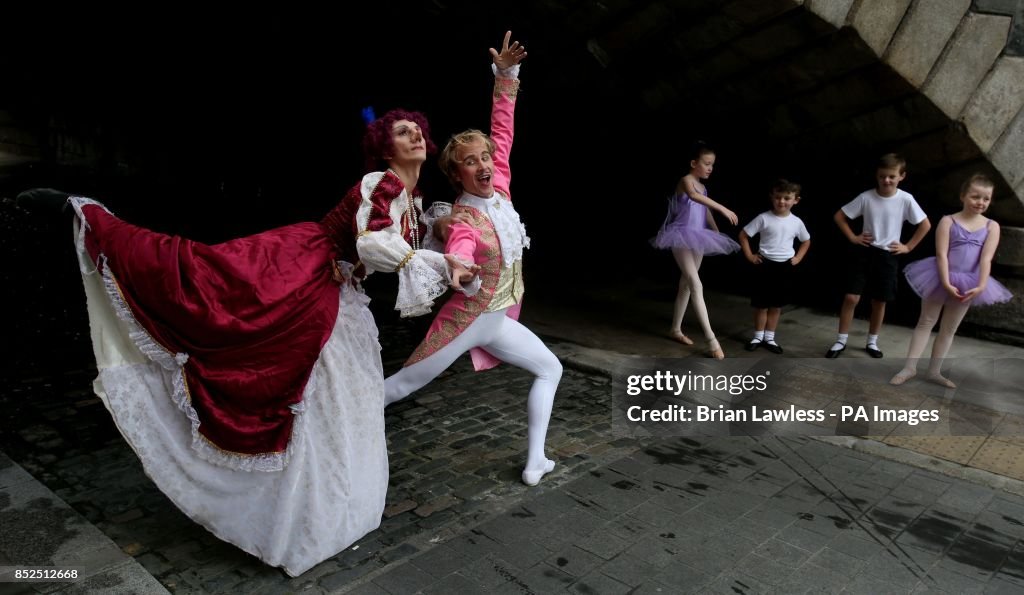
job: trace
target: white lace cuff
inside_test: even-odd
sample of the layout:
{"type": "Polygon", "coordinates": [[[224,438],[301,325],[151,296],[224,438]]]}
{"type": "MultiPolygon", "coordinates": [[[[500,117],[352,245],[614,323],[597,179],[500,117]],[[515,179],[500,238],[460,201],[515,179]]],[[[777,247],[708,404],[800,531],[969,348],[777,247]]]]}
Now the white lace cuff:
{"type": "Polygon", "coordinates": [[[413,253],[411,257],[398,272],[399,285],[395,308],[400,311],[402,317],[419,316],[430,312],[435,299],[445,293],[449,286],[449,272],[443,255],[429,250],[418,250],[413,253]]]}
{"type": "Polygon", "coordinates": [[[520,64],[516,64],[506,69],[499,69],[496,65],[491,63],[492,71],[496,77],[508,79],[518,79],[518,75],[520,68],[520,64]]]}
{"type": "MultiPolygon", "coordinates": [[[[465,294],[468,297],[473,297],[479,290],[482,284],[482,281],[479,275],[475,275],[469,283],[463,283],[458,290],[465,294]]],[[[468,259],[456,254],[447,254],[459,262],[459,263],[468,268],[474,265],[475,263],[468,259]]],[[[452,277],[451,272],[449,269],[449,281],[452,277]]]]}
{"type": "Polygon", "coordinates": [[[435,236],[434,231],[434,225],[437,220],[443,217],[450,217],[452,209],[452,203],[440,201],[434,201],[431,206],[422,213],[419,220],[427,227],[427,233],[422,242],[422,248],[440,253],[445,253],[445,243],[442,239],[435,236]]]}

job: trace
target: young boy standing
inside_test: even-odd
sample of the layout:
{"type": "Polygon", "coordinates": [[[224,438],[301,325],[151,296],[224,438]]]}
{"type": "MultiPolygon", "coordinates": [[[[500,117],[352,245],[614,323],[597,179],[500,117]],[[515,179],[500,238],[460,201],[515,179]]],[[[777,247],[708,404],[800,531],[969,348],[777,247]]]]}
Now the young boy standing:
{"type": "Polygon", "coordinates": [[[856,306],[865,292],[872,299],[869,332],[865,349],[872,358],[880,358],[884,356],[878,345],[878,336],[884,319],[886,303],[895,299],[897,284],[898,255],[907,253],[914,249],[930,230],[931,224],[913,196],[897,187],[906,175],[906,161],[899,155],[891,153],[881,156],[876,171],[876,188],[863,192],[835,213],[834,220],[847,239],[855,246],[849,264],[845,295],[840,314],[837,339],[825,354],[825,358],[837,358],[845,349],[856,306]],[[900,241],[903,221],[917,225],[915,232],[906,245],[900,241]],[[860,234],[853,233],[848,220],[863,217],[863,227],[860,234]]]}
{"type": "Polygon", "coordinates": [[[753,351],[762,346],[773,353],[780,354],[784,351],[775,340],[775,333],[781,313],[781,307],[790,302],[790,290],[793,285],[794,267],[802,261],[809,249],[810,236],[802,220],[791,213],[791,209],[800,199],[801,185],[780,178],[773,184],[770,195],[772,207],[770,211],[763,212],[744,227],[740,234],[740,245],[747,260],[755,266],[751,304],[754,309],[755,335],[745,347],[746,351],[753,351]],[[750,238],[759,234],[758,253],[753,253],[750,246],[750,238]],[[794,239],[801,243],[798,249],[794,250],[794,239]]]}

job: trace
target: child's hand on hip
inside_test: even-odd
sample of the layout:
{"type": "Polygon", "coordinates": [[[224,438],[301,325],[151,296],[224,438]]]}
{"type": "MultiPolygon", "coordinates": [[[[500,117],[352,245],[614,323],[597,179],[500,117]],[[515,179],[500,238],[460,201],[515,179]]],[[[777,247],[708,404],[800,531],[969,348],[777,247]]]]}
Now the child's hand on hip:
{"type": "Polygon", "coordinates": [[[910,252],[909,247],[902,243],[897,241],[892,243],[888,246],[889,250],[892,254],[905,254],[910,252]]]}
{"type": "Polygon", "coordinates": [[[873,240],[873,236],[871,232],[865,231],[860,234],[849,238],[852,243],[856,245],[865,246],[870,246],[873,240]]]}

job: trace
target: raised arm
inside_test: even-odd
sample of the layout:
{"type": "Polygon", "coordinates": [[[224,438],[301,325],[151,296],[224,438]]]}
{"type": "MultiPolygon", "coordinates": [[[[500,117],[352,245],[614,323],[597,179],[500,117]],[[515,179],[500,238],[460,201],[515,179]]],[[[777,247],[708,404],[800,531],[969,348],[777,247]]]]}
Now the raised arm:
{"type": "Polygon", "coordinates": [[[496,146],[493,157],[495,172],[494,187],[508,197],[511,175],[509,163],[514,133],[514,109],[519,86],[518,74],[519,64],[527,55],[525,48],[516,41],[510,45],[511,31],[506,31],[500,52],[494,48],[488,49],[492,57],[495,80],[492,101],[491,126],[491,137],[496,146]]]}

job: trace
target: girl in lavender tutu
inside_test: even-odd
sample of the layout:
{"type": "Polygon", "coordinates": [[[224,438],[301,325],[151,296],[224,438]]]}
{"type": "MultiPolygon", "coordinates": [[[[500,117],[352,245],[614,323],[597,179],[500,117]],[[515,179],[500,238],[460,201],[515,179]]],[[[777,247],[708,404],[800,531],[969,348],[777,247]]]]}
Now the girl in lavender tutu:
{"type": "Polygon", "coordinates": [[[975,174],[962,185],[960,196],[963,207],[960,212],[945,217],[940,221],[936,233],[936,256],[917,261],[907,266],[904,273],[912,289],[922,298],[921,313],[910,344],[905,365],[889,382],[894,385],[901,385],[916,374],[917,362],[923,351],[931,331],[941,314],[940,330],[934,341],[927,379],[949,388],[957,387],[952,381],[941,375],[941,364],[950,347],[957,328],[971,305],[986,305],[1009,301],[1012,295],[1005,286],[990,277],[991,263],[999,241],[1000,225],[983,215],[991,203],[994,183],[984,175],[975,174]]]}
{"type": "Polygon", "coordinates": [[[675,340],[687,345],[692,345],[693,341],[682,333],[681,326],[687,305],[692,299],[695,311],[707,341],[709,354],[719,360],[725,357],[711,327],[703,295],[702,285],[698,272],[704,255],[728,254],[739,250],[740,246],[728,236],[719,232],[711,211],[717,211],[733,225],[737,225],[737,215],[720,203],[710,198],[702,181],[708,178],[712,172],[715,161],[715,151],[702,143],[697,143],[691,154],[690,172],[681,179],[674,195],[670,200],[668,214],[662,227],[655,238],[651,240],[653,246],[660,249],[670,249],[682,273],[680,278],[670,333],[675,340]]]}

